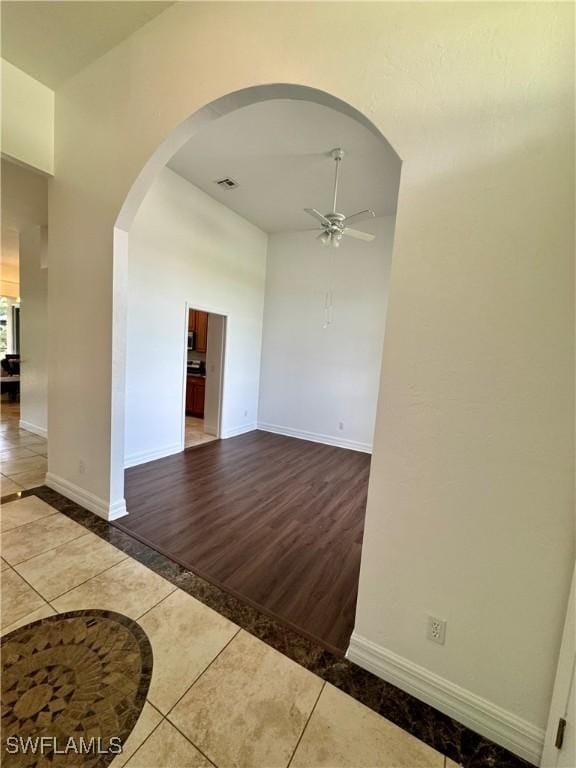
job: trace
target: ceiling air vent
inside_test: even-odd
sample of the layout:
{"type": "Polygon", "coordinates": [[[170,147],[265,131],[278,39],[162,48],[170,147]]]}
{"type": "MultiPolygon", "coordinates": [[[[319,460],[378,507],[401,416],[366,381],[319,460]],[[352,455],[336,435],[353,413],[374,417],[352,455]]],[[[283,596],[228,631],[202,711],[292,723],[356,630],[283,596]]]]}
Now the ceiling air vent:
{"type": "Polygon", "coordinates": [[[225,179],[216,180],[215,182],[220,188],[229,190],[238,187],[238,183],[233,180],[229,178],[223,178],[225,179]]]}

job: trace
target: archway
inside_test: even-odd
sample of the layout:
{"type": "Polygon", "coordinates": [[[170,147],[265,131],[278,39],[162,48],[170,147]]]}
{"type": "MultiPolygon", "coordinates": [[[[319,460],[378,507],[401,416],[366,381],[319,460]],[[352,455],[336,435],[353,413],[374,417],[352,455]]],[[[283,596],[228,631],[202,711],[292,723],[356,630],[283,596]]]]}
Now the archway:
{"type": "Polygon", "coordinates": [[[225,95],[197,111],[178,126],[164,141],[149,159],[133,184],[121,208],[114,226],[113,249],[114,271],[113,292],[111,426],[110,494],[111,502],[110,518],[114,519],[127,514],[124,492],[125,406],[126,339],[127,333],[126,314],[128,247],[128,235],[131,225],[142,202],[158,174],[176,153],[185,144],[199,131],[211,123],[243,107],[265,101],[282,99],[308,101],[327,107],[346,115],[359,123],[385,144],[401,165],[401,159],[377,127],[357,109],[326,92],[306,86],[287,83],[277,83],[266,85],[256,85],[225,95]]]}

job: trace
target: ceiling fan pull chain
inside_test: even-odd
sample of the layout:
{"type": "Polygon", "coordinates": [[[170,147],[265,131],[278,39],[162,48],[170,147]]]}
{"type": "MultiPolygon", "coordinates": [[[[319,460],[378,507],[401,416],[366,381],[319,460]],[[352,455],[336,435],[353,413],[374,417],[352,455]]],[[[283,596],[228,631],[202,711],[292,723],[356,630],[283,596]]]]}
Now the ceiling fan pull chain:
{"type": "Polygon", "coordinates": [[[330,291],[325,292],[324,315],[324,320],[322,326],[325,330],[331,323],[331,300],[330,291]]]}
{"type": "Polygon", "coordinates": [[[327,253],[327,282],[328,288],[325,294],[324,319],[323,328],[326,329],[332,324],[333,316],[333,291],[335,267],[335,255],[332,248],[327,253]]]}
{"type": "Polygon", "coordinates": [[[333,305],[332,294],[332,290],[326,292],[324,312],[324,317],[323,328],[325,329],[329,327],[332,323],[333,305]]]}

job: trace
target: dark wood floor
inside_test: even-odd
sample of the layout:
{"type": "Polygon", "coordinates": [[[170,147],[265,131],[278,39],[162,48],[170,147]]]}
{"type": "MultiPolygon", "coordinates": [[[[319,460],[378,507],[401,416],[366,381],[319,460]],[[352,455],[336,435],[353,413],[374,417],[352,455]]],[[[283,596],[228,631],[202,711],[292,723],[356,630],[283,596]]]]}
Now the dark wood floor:
{"type": "Polygon", "coordinates": [[[116,524],[193,571],[253,603],[333,650],[345,651],[353,628],[370,461],[366,454],[262,432],[255,432],[189,449],[182,453],[126,470],[126,496],[129,515],[116,524]]]}

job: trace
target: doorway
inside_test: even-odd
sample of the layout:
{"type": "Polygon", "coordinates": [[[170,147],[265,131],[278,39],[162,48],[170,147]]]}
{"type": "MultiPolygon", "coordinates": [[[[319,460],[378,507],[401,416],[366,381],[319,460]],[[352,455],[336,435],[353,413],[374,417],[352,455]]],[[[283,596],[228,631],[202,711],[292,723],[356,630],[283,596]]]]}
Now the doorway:
{"type": "Polygon", "coordinates": [[[183,449],[193,448],[219,439],[221,435],[221,424],[226,323],[225,316],[204,310],[190,304],[186,304],[185,363],[183,395],[183,449]]]}

